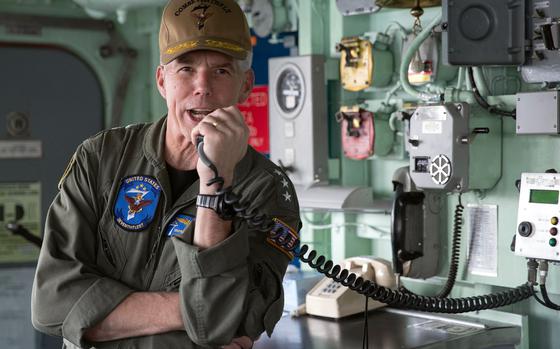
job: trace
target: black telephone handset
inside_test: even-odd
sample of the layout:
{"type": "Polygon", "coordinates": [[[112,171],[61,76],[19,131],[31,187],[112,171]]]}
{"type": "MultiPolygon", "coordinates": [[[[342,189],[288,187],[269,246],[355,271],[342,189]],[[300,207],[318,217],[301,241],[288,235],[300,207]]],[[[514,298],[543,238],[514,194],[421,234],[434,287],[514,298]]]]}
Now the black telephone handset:
{"type": "Polygon", "coordinates": [[[197,136],[197,150],[200,158],[214,173],[215,177],[206,184],[221,183],[220,187],[216,194],[221,197],[221,204],[216,212],[224,219],[231,219],[236,216],[245,219],[250,227],[269,234],[270,239],[274,240],[276,244],[291,252],[302,261],[326,276],[343,285],[365,296],[394,307],[423,311],[443,313],[458,313],[490,309],[512,304],[533,296],[534,292],[533,286],[527,283],[505,292],[465,298],[443,298],[418,295],[409,291],[403,292],[382,286],[374,282],[360,277],[321,255],[317,257],[317,251],[311,250],[307,244],[299,245],[299,241],[288,240],[281,227],[273,222],[271,218],[264,214],[260,214],[254,209],[249,210],[249,204],[242,202],[241,197],[234,193],[231,186],[223,189],[223,178],[219,176],[217,169],[203,151],[204,140],[203,136],[197,136]]]}
{"type": "Polygon", "coordinates": [[[391,235],[393,262],[395,273],[403,276],[403,262],[410,261],[423,256],[423,250],[418,246],[422,246],[421,242],[416,240],[422,235],[423,217],[423,210],[422,206],[425,196],[423,192],[404,192],[402,184],[394,182],[396,188],[391,217],[391,235]]]}

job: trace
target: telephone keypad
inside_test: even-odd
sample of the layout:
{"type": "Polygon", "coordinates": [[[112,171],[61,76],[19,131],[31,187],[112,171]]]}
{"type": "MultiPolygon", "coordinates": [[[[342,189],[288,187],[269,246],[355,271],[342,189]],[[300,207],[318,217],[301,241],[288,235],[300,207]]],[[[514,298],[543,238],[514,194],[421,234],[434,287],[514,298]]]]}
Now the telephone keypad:
{"type": "Polygon", "coordinates": [[[322,293],[329,293],[333,294],[334,293],[341,287],[341,284],[337,282],[330,282],[327,286],[322,289],[322,293]]]}

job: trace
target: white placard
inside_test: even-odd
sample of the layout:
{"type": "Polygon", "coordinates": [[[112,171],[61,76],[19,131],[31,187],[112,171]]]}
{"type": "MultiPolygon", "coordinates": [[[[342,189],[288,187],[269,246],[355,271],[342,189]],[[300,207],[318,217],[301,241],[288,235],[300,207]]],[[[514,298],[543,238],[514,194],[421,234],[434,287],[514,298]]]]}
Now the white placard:
{"type": "Polygon", "coordinates": [[[427,120],[429,121],[423,121],[422,124],[422,133],[425,134],[442,134],[443,130],[443,127],[442,122],[438,121],[433,121],[427,120]]]}
{"type": "Polygon", "coordinates": [[[42,142],[39,140],[0,140],[0,159],[12,159],[35,158],[42,158],[42,142]]]}
{"type": "Polygon", "coordinates": [[[497,205],[481,205],[469,204],[467,207],[468,218],[469,222],[467,258],[468,263],[467,267],[470,274],[497,277],[498,252],[497,245],[498,222],[497,211],[497,205]]]}

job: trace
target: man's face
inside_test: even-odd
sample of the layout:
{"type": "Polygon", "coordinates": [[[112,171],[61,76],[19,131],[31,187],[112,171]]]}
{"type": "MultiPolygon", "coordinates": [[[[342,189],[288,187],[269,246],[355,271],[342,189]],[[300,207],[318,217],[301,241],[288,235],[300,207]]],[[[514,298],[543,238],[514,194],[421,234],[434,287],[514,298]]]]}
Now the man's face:
{"type": "Polygon", "coordinates": [[[218,108],[228,107],[244,101],[252,89],[253,81],[253,71],[241,72],[233,58],[219,52],[203,50],[186,53],[164,66],[158,67],[157,74],[158,89],[166,101],[168,112],[168,127],[173,127],[181,135],[189,140],[191,131],[207,114],[218,108]]]}

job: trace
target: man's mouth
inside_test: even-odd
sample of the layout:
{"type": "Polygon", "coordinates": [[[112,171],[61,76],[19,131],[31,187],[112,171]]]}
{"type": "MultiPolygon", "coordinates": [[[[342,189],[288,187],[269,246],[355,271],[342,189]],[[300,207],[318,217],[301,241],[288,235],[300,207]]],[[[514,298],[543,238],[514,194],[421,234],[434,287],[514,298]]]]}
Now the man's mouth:
{"type": "Polygon", "coordinates": [[[198,108],[196,109],[189,109],[188,112],[191,117],[196,121],[200,121],[201,120],[207,115],[214,111],[214,109],[206,109],[198,108]]]}

